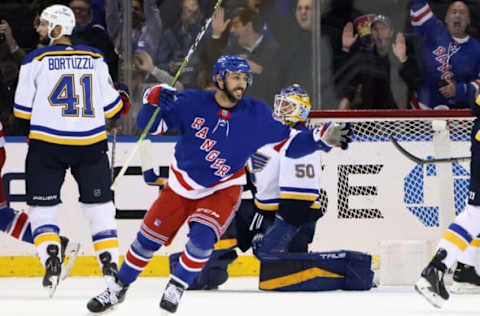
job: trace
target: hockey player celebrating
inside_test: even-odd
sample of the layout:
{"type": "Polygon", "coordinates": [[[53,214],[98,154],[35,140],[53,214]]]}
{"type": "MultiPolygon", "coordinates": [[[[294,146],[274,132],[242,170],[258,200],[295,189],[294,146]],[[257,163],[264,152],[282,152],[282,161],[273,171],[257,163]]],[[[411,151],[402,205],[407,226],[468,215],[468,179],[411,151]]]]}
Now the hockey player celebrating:
{"type": "MultiPolygon", "coordinates": [[[[253,217],[254,223],[249,227],[260,227],[259,233],[254,239],[254,253],[260,260],[275,259],[288,252],[307,252],[314,233],[316,220],[322,215],[319,198],[320,181],[322,172],[320,152],[316,151],[301,158],[293,159],[285,155],[285,151],[274,144],[267,144],[258,150],[248,161],[248,166],[252,180],[256,187],[255,202],[258,213],[253,217]],[[264,237],[261,232],[274,222],[274,226],[269,229],[264,237]]],[[[308,129],[301,123],[306,121],[311,108],[309,96],[299,85],[295,84],[283,90],[275,96],[274,111],[285,123],[300,131],[308,129]]]]}
{"type": "Polygon", "coordinates": [[[182,135],[176,146],[167,184],[146,215],[135,240],[127,252],[125,261],[117,275],[116,283],[88,302],[87,307],[91,312],[101,312],[123,301],[128,287],[145,268],[155,252],[163,245],[168,246],[182,225],[187,222],[190,228],[187,244],[168,282],[160,303],[161,308],[171,313],[176,311],[184,291],[193,281],[211,255],[215,243],[225,231],[232,219],[239,204],[242,185],[246,183],[244,167],[249,157],[265,144],[272,143],[285,148],[287,157],[299,157],[320,150],[328,151],[333,147],[347,148],[351,132],[348,125],[326,125],[313,131],[294,131],[274,116],[270,107],[263,102],[244,96],[247,87],[252,84],[250,68],[246,60],[235,56],[226,55],[220,57],[214,66],[213,79],[216,84],[216,90],[210,91],[188,90],[178,93],[167,85],[160,85],[147,89],[144,95],[144,105],[139,114],[137,122],[139,128],[144,129],[155,110],[160,106],[160,112],[149,131],[155,134],[162,133],[169,129],[179,129],[182,135]]]}
{"type": "Polygon", "coordinates": [[[474,104],[480,88],[480,43],[468,35],[467,30],[470,23],[470,12],[464,1],[455,1],[449,6],[444,20],[445,24],[433,14],[426,0],[410,0],[411,8],[411,22],[416,34],[423,39],[423,68],[424,80],[423,85],[417,89],[417,95],[411,99],[414,108],[427,109],[438,109],[467,108],[474,104]]]}
{"type": "Polygon", "coordinates": [[[36,29],[41,41],[49,39],[50,46],[35,50],[25,57],[20,70],[18,86],[15,96],[14,113],[16,117],[30,120],[29,146],[26,161],[26,192],[33,239],[42,264],[46,268],[42,284],[52,296],[59,281],[61,257],[58,217],[60,209],[60,191],[66,171],[69,167],[79,187],[81,207],[89,220],[92,238],[97,257],[107,281],[113,280],[111,276],[116,274],[118,263],[118,244],[116,224],[114,217],[113,193],[110,189],[111,179],[107,151],[107,135],[105,125],[105,118],[111,118],[121,111],[126,114],[129,104],[127,99],[124,101],[112,84],[103,55],[98,50],[82,45],[72,46],[70,39],[76,18],[70,8],[62,5],[53,5],[43,10],[40,16],[40,22],[36,29]]]}

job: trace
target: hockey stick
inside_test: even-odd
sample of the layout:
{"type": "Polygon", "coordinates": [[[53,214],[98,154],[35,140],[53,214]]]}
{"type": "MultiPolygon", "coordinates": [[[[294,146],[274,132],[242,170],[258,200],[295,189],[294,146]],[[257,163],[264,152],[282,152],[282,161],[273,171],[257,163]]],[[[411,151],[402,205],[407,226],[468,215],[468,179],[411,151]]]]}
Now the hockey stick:
{"type": "MultiPolygon", "coordinates": [[[[157,107],[142,133],[125,161],[123,164],[122,168],[112,184],[111,189],[114,190],[118,184],[120,178],[122,178],[126,171],[130,162],[131,162],[139,148],[141,143],[146,136],[148,132],[153,124],[160,110],[160,107],[157,107]]],[[[175,84],[183,70],[188,63],[192,54],[193,54],[197,47],[200,41],[203,37],[211,23],[213,16],[212,14],[205,23],[197,35],[194,42],[190,48],[181,65],[177,71],[170,85],[171,86],[175,86],[175,84]]],[[[214,14],[216,10],[221,4],[223,0],[218,0],[213,10],[214,14]]]]}
{"type": "Polygon", "coordinates": [[[416,156],[410,153],[397,142],[391,134],[390,139],[394,146],[406,157],[417,164],[423,164],[444,163],[458,162],[461,161],[470,160],[471,158],[470,156],[458,157],[436,158],[432,159],[423,159],[416,156]]]}
{"type": "Polygon", "coordinates": [[[111,171],[111,176],[112,184],[115,178],[114,173],[115,155],[116,151],[117,135],[117,129],[118,128],[114,127],[112,129],[112,140],[111,159],[111,167],[110,165],[111,171]]]}

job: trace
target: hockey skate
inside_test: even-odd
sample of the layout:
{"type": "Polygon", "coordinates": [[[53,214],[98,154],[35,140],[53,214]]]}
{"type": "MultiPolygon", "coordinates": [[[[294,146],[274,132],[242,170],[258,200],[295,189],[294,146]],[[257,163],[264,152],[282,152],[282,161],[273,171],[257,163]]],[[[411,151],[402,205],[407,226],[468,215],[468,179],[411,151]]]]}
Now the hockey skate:
{"type": "Polygon", "coordinates": [[[128,286],[125,285],[115,277],[111,282],[109,282],[106,290],[100,294],[92,298],[87,304],[87,308],[90,312],[94,313],[98,313],[103,312],[112,308],[116,305],[121,303],[125,300],[125,296],[128,289],[128,286]]]}
{"type": "Polygon", "coordinates": [[[80,243],[69,240],[66,236],[60,236],[61,248],[62,270],[60,278],[62,281],[66,279],[70,272],[73,267],[79,253],[80,247],[80,243]],[[65,261],[65,259],[68,255],[69,260],[65,261]]]}
{"type": "Polygon", "coordinates": [[[170,279],[167,285],[163,295],[160,302],[160,308],[170,313],[175,313],[178,307],[181,298],[186,288],[182,284],[178,282],[173,279],[170,279]]]}
{"type": "Polygon", "coordinates": [[[48,257],[45,263],[45,274],[42,283],[43,287],[47,289],[49,293],[49,297],[52,298],[55,292],[59,282],[62,266],[59,258],[58,257],[59,250],[57,245],[50,244],[52,245],[48,245],[47,250],[48,257]]]}
{"type": "Polygon", "coordinates": [[[449,299],[449,294],[444,283],[444,278],[447,268],[441,261],[446,257],[447,253],[445,249],[439,249],[434,257],[428,265],[422,272],[420,279],[416,283],[414,287],[417,292],[421,295],[436,308],[441,308],[444,303],[449,299]]]}
{"type": "Polygon", "coordinates": [[[450,289],[452,293],[459,294],[473,294],[480,293],[480,276],[478,275],[474,266],[472,266],[458,262],[458,263],[453,276],[453,284],[450,289]]]}

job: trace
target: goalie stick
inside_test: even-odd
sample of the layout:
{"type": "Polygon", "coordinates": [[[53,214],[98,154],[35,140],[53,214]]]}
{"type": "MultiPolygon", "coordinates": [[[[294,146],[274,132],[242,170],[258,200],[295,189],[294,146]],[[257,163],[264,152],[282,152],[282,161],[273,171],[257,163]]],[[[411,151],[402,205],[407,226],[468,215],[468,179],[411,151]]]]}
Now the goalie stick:
{"type": "Polygon", "coordinates": [[[391,134],[390,139],[394,146],[406,157],[412,161],[418,164],[424,164],[445,163],[457,162],[461,161],[470,160],[471,158],[470,156],[456,157],[437,158],[429,159],[423,159],[414,155],[409,152],[404,148],[394,139],[393,134],[392,136],[391,134]]]}
{"type": "MultiPolygon", "coordinates": [[[[146,126],[127,158],[123,164],[122,168],[111,186],[111,190],[115,190],[116,186],[118,185],[119,179],[123,177],[129,164],[133,159],[140,146],[141,143],[146,136],[157,116],[160,110],[159,106],[154,112],[152,116],[146,126]]],[[[193,54],[197,47],[200,41],[203,37],[206,32],[212,21],[213,14],[205,23],[197,35],[194,42],[190,48],[181,65],[175,75],[170,85],[173,87],[178,79],[183,70],[188,63],[192,54],[193,54]]],[[[218,0],[213,10],[214,15],[216,10],[221,4],[222,0],[218,0]]]]}

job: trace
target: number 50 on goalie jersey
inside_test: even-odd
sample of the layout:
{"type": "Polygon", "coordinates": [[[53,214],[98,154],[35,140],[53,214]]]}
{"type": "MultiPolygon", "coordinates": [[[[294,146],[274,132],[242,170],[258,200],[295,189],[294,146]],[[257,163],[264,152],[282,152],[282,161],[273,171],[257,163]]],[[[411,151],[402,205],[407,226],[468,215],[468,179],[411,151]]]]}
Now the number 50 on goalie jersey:
{"type": "Polygon", "coordinates": [[[19,79],[15,96],[14,113],[16,117],[30,120],[30,138],[46,142],[65,145],[91,145],[106,139],[105,118],[111,118],[121,110],[123,105],[119,93],[114,89],[103,54],[96,49],[81,45],[76,46],[56,45],[35,50],[26,56],[20,69],[19,79]]]}
{"type": "Polygon", "coordinates": [[[297,159],[290,158],[285,155],[285,149],[281,147],[282,143],[278,144],[268,144],[262,147],[248,159],[247,165],[256,188],[255,203],[258,208],[265,211],[274,211],[278,210],[280,200],[284,199],[304,201],[312,201],[311,209],[320,209],[319,192],[322,174],[321,159],[321,155],[319,151],[313,153],[297,159]]]}

